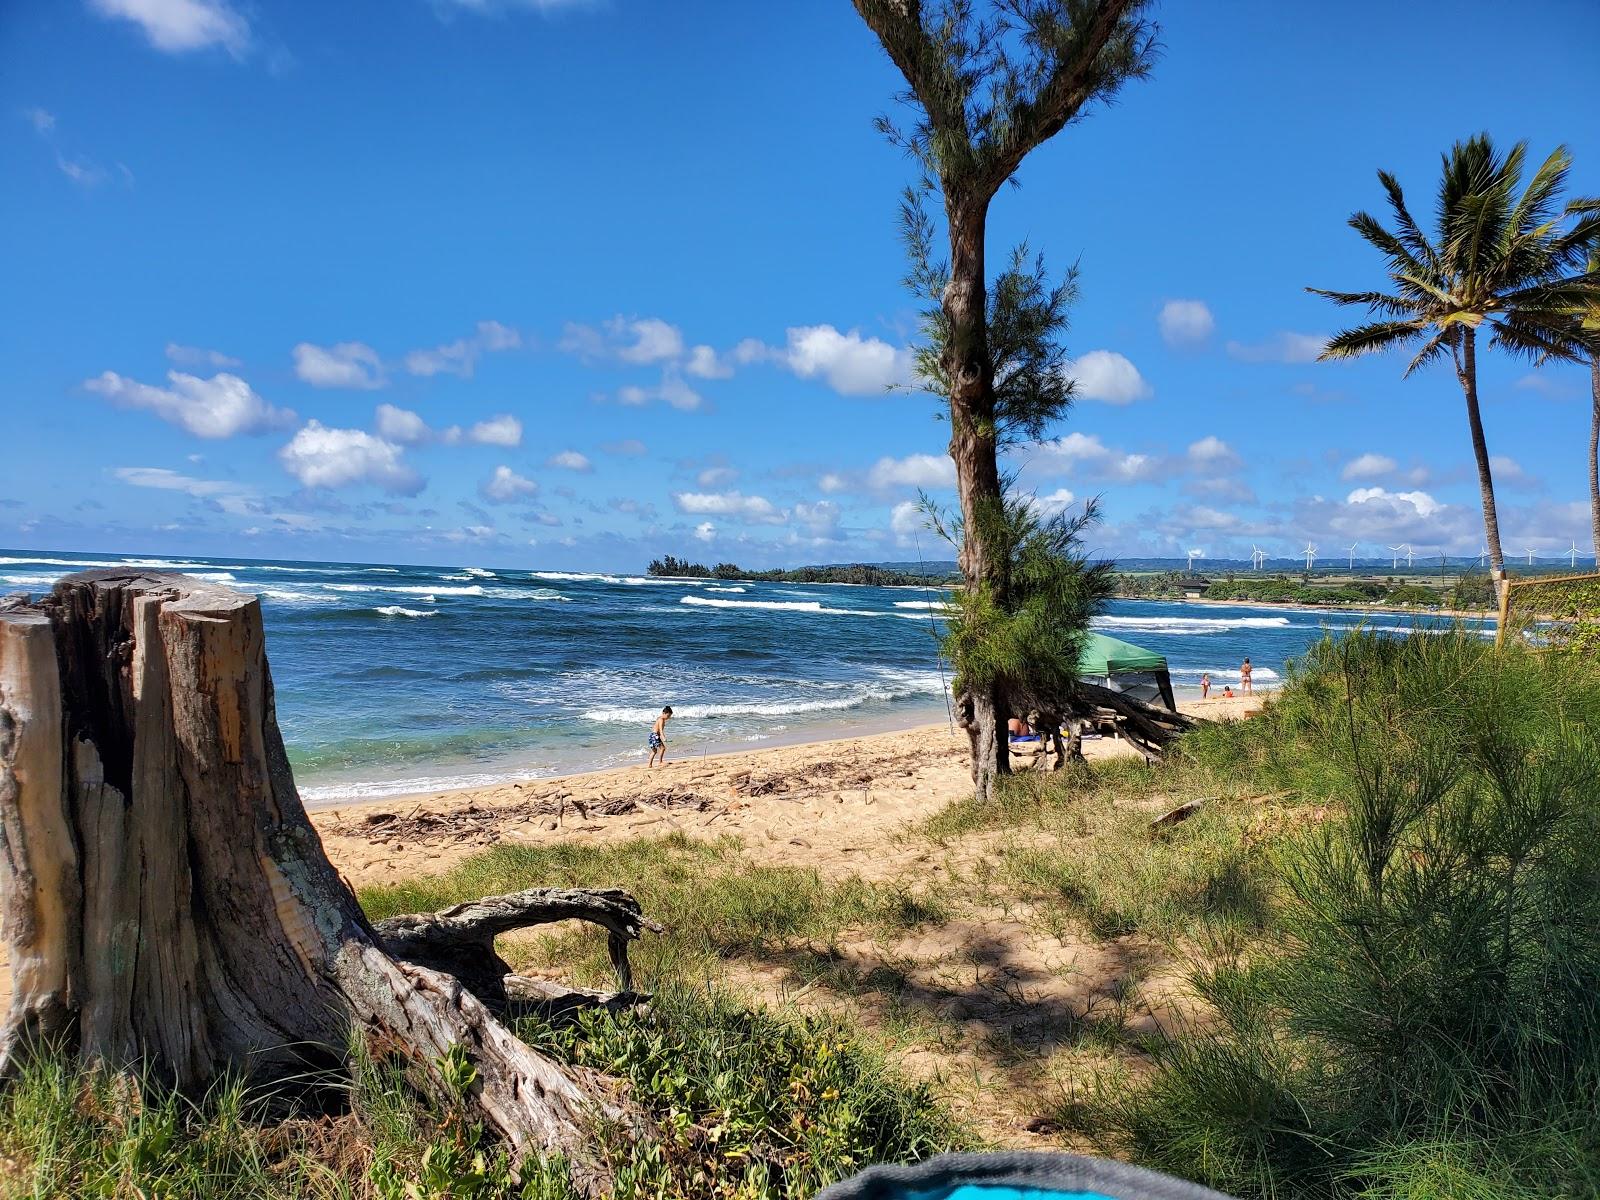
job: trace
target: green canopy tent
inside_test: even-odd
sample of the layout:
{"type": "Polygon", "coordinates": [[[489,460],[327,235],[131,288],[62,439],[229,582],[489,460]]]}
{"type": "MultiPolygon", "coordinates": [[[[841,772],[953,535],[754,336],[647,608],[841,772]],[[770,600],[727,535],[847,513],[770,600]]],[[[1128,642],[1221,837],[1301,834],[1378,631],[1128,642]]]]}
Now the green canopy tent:
{"type": "Polygon", "coordinates": [[[1166,658],[1162,655],[1092,630],[1087,635],[1078,665],[1078,677],[1153,705],[1159,705],[1177,711],[1166,658]]]}

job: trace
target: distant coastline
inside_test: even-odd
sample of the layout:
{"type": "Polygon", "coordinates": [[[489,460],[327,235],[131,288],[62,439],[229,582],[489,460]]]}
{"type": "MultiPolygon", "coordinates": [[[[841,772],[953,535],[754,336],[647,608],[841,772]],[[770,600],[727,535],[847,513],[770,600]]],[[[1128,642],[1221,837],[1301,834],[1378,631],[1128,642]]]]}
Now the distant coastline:
{"type": "Polygon", "coordinates": [[[1120,601],[1159,604],[1181,603],[1226,607],[1271,608],[1316,612],[1356,612],[1393,616],[1410,616],[1462,620],[1497,621],[1497,613],[1492,610],[1461,610],[1446,608],[1424,608],[1408,606],[1342,602],[1331,604],[1315,604],[1296,601],[1231,599],[1200,597],[1187,598],[1119,596],[1120,601]]]}

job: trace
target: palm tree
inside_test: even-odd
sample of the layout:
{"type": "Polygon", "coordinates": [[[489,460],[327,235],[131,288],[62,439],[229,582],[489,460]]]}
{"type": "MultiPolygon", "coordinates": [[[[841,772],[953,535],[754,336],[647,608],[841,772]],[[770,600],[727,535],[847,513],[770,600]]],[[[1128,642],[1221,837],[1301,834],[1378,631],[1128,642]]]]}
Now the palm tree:
{"type": "Polygon", "coordinates": [[[1448,354],[1465,397],[1472,445],[1479,478],[1490,566],[1498,585],[1505,577],[1490,462],[1479,409],[1476,356],[1480,331],[1490,333],[1488,345],[1537,361],[1548,359],[1581,362],[1591,358],[1585,337],[1572,321],[1572,313],[1596,301],[1600,278],[1586,271],[1585,257],[1600,244],[1600,213],[1581,201],[1561,209],[1560,198],[1572,160],[1564,147],[1557,147],[1521,189],[1527,143],[1520,142],[1502,156],[1485,133],[1455,144],[1443,160],[1435,236],[1431,241],[1409,213],[1399,182],[1389,172],[1378,172],[1396,224],[1393,232],[1365,211],[1350,217],[1350,225],[1385,256],[1394,291],[1342,292],[1308,288],[1343,305],[1363,305],[1376,320],[1335,334],[1321,354],[1321,359],[1342,359],[1393,348],[1416,348],[1405,376],[1448,354]]]}

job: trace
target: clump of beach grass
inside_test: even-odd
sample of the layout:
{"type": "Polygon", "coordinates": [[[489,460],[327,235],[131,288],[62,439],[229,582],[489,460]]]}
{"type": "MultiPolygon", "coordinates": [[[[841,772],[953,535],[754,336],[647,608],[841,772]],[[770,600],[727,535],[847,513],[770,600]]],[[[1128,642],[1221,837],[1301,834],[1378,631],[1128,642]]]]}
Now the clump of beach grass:
{"type": "Polygon", "coordinates": [[[1600,1133],[1592,1114],[1600,1067],[1600,866],[1592,851],[1600,832],[1600,678],[1593,666],[1512,646],[1498,651],[1470,633],[1397,639],[1362,633],[1315,647],[1267,718],[1224,734],[1245,774],[1334,804],[1329,819],[1290,838],[1276,863],[1277,897],[1270,916],[1274,949],[1200,970],[1195,979],[1216,1020],[1161,1044],[1146,1082],[1105,1086],[1074,1113],[1109,1148],[1244,1197],[1399,1197],[1577,1195],[1600,1191],[1600,1133]]]}

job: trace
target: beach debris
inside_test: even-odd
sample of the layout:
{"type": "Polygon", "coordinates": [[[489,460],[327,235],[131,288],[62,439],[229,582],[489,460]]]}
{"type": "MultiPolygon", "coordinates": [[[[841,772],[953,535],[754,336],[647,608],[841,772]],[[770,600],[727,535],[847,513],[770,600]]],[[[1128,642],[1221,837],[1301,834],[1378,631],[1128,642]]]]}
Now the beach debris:
{"type": "Polygon", "coordinates": [[[1205,797],[1186,802],[1153,819],[1149,824],[1152,832],[1171,827],[1188,819],[1203,809],[1210,802],[1205,797]]]}

